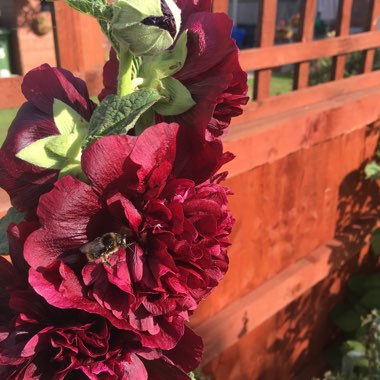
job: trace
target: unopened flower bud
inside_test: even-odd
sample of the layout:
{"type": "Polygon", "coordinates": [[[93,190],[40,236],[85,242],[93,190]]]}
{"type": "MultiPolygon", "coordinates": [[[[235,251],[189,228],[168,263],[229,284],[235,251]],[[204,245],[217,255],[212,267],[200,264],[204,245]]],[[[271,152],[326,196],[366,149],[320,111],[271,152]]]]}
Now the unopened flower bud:
{"type": "Polygon", "coordinates": [[[129,49],[132,54],[136,56],[149,55],[155,55],[160,53],[172,46],[179,32],[181,20],[181,11],[173,0],[117,0],[114,6],[114,15],[111,23],[114,36],[122,48],[123,47],[129,49]]]}

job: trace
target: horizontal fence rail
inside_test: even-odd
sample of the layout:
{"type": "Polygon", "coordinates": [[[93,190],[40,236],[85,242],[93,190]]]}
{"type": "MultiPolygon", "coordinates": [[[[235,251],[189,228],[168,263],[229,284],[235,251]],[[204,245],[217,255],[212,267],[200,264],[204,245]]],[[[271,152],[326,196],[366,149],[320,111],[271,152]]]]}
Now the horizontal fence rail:
{"type": "Polygon", "coordinates": [[[345,36],[316,41],[292,43],[290,44],[242,50],[240,54],[240,61],[244,70],[249,71],[267,69],[285,65],[314,60],[320,58],[351,53],[357,51],[376,48],[380,46],[380,31],[366,32],[350,36],[345,36]]]}

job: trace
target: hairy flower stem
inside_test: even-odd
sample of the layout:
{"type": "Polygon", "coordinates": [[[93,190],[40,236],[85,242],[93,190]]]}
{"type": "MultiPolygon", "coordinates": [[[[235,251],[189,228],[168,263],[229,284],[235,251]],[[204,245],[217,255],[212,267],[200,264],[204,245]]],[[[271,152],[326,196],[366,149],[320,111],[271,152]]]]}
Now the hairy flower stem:
{"type": "Polygon", "coordinates": [[[120,97],[128,95],[133,92],[132,78],[133,68],[133,55],[128,49],[120,48],[120,54],[119,59],[120,63],[118,83],[118,94],[120,97]]]}

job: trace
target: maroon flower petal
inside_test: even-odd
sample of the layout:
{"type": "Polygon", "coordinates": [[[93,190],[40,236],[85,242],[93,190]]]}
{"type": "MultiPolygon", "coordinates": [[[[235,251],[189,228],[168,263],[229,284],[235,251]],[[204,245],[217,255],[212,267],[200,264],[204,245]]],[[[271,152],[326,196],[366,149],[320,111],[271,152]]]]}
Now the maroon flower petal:
{"type": "Polygon", "coordinates": [[[102,220],[102,205],[91,187],[84,183],[78,180],[68,176],[63,178],[55,183],[53,190],[41,197],[37,212],[42,228],[32,233],[27,240],[25,244],[25,259],[32,268],[46,267],[55,262],[58,258],[66,259],[60,256],[60,252],[65,248],[74,251],[76,261],[83,261],[84,257],[80,256],[79,248],[88,241],[88,235],[97,237],[98,232],[97,228],[104,223],[106,224],[108,220],[102,220]],[[94,231],[88,231],[88,227],[90,220],[94,225],[94,231]],[[94,219],[96,215],[97,220],[94,219]]]}
{"type": "Polygon", "coordinates": [[[23,255],[25,241],[28,236],[39,227],[39,223],[37,221],[33,221],[29,222],[25,221],[18,224],[11,224],[8,229],[9,253],[13,264],[20,274],[27,275],[29,267],[23,255]]]}
{"type": "Polygon", "coordinates": [[[177,4],[180,9],[181,9],[182,25],[186,23],[191,14],[198,12],[211,12],[212,8],[212,0],[177,0],[177,4]]]}
{"type": "Polygon", "coordinates": [[[86,85],[82,80],[73,76],[69,71],[59,68],[52,68],[47,63],[29,72],[25,76],[22,85],[22,91],[27,100],[40,110],[48,115],[52,115],[52,108],[54,99],[58,99],[71,106],[89,121],[95,105],[90,100],[86,85]]]}
{"type": "Polygon", "coordinates": [[[103,191],[108,187],[110,183],[120,178],[123,174],[123,168],[125,160],[130,154],[136,142],[136,138],[129,136],[112,135],[114,136],[104,137],[91,144],[82,154],[82,167],[88,178],[99,190],[103,191]]]}
{"type": "Polygon", "coordinates": [[[98,97],[101,102],[105,97],[109,95],[116,94],[117,90],[117,85],[119,66],[119,62],[115,50],[111,47],[109,59],[106,63],[103,69],[103,82],[104,88],[101,92],[98,97]]]}
{"type": "Polygon", "coordinates": [[[185,327],[185,332],[183,336],[177,345],[173,350],[167,351],[164,352],[166,356],[173,362],[177,364],[184,372],[189,372],[197,368],[200,364],[202,359],[203,351],[203,343],[202,338],[197,335],[193,330],[188,327],[185,327]]]}
{"type": "Polygon", "coordinates": [[[146,369],[144,365],[137,355],[132,354],[130,357],[130,361],[125,366],[125,374],[122,380],[144,380],[148,379],[148,375],[146,369]]]}
{"type": "Polygon", "coordinates": [[[58,177],[58,171],[45,169],[35,166],[15,157],[20,150],[37,140],[50,136],[59,134],[53,120],[29,103],[25,103],[20,109],[15,119],[8,130],[7,136],[0,150],[0,187],[4,189],[10,195],[12,203],[17,209],[23,211],[35,208],[37,204],[40,195],[50,190],[54,182],[58,177]]]}

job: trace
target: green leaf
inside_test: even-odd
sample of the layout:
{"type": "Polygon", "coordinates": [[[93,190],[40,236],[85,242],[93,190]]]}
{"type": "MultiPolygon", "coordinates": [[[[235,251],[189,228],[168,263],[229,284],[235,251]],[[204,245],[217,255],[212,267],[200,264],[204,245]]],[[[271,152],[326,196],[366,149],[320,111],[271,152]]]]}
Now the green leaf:
{"type": "MultiPolygon", "coordinates": [[[[80,166],[81,147],[83,140],[83,138],[78,139],[78,135],[73,134],[66,135],[50,136],[36,141],[17,153],[17,157],[37,166],[48,169],[54,169],[62,171],[68,174],[71,174],[66,166],[72,167],[73,165],[76,167],[80,166]]],[[[77,167],[75,171],[77,173],[77,167]]]]}
{"type": "Polygon", "coordinates": [[[370,289],[361,299],[361,303],[366,307],[369,309],[375,309],[380,308],[380,289],[370,289]]]}
{"type": "Polygon", "coordinates": [[[345,332],[352,332],[359,328],[361,323],[360,315],[348,305],[342,304],[337,304],[333,309],[331,313],[331,317],[333,321],[339,328],[345,332]]]}
{"type": "Polygon", "coordinates": [[[371,239],[371,246],[376,256],[380,256],[380,227],[373,232],[371,239]]]}
{"type": "Polygon", "coordinates": [[[113,15],[113,10],[112,6],[107,3],[107,0],[65,0],[66,3],[71,7],[76,10],[91,16],[99,20],[110,20],[113,15]]]}
{"type": "Polygon", "coordinates": [[[185,62],[187,57],[188,51],[187,47],[188,35],[187,31],[184,31],[178,39],[173,49],[167,50],[158,55],[145,57],[139,75],[148,83],[153,80],[157,79],[161,79],[172,76],[183,68],[185,62]]]}
{"type": "Polygon", "coordinates": [[[7,230],[10,224],[13,223],[17,224],[21,222],[24,218],[24,214],[20,212],[14,208],[10,208],[7,213],[4,217],[0,219],[0,255],[7,255],[9,252],[9,247],[7,234],[7,230]]]}
{"type": "Polygon", "coordinates": [[[58,154],[55,154],[45,147],[50,143],[59,145],[59,142],[56,142],[56,139],[64,136],[59,135],[57,136],[50,136],[36,141],[26,147],[17,153],[16,156],[21,159],[32,164],[43,168],[52,169],[62,169],[66,160],[58,154]]]}
{"type": "Polygon", "coordinates": [[[367,164],[365,168],[365,172],[367,180],[368,179],[380,179],[380,165],[375,162],[370,162],[372,163],[367,164]]]}
{"type": "Polygon", "coordinates": [[[362,296],[366,290],[366,284],[368,277],[367,275],[359,274],[352,276],[348,282],[348,287],[356,294],[362,296]]]}
{"type": "Polygon", "coordinates": [[[81,172],[80,163],[82,144],[88,133],[88,122],[84,119],[74,110],[62,101],[55,99],[53,106],[54,121],[61,135],[51,136],[35,141],[17,153],[16,156],[21,159],[32,164],[43,168],[59,170],[62,174],[69,174],[76,175],[81,172]]]}
{"type": "Polygon", "coordinates": [[[143,113],[145,112],[161,98],[160,94],[155,89],[144,88],[124,97],[119,97],[116,95],[111,95],[104,99],[100,105],[95,111],[90,121],[90,135],[97,137],[115,134],[125,134],[132,128],[143,113]]]}
{"type": "Polygon", "coordinates": [[[53,108],[54,121],[61,135],[67,135],[72,133],[81,134],[86,134],[88,129],[88,122],[80,115],[73,109],[65,103],[58,99],[54,99],[53,108]]]}
{"type": "Polygon", "coordinates": [[[112,27],[113,35],[120,46],[128,50],[135,56],[146,56],[159,54],[170,47],[174,43],[174,39],[167,30],[155,26],[139,23],[134,25],[129,26],[122,29],[117,29],[113,24],[112,27]]]}
{"type": "Polygon", "coordinates": [[[187,111],[191,108],[196,104],[192,98],[191,94],[187,88],[183,84],[177,80],[171,77],[162,79],[161,83],[162,85],[159,91],[162,96],[163,96],[163,100],[159,101],[154,107],[155,111],[160,114],[165,116],[174,115],[178,115],[183,113],[187,111]]]}
{"type": "Polygon", "coordinates": [[[358,356],[360,356],[360,354],[364,355],[366,351],[366,349],[364,345],[361,342],[353,340],[347,340],[349,341],[345,341],[342,346],[342,350],[343,354],[346,354],[353,351],[354,352],[358,353],[358,356]]]}
{"type": "Polygon", "coordinates": [[[162,17],[163,15],[161,8],[161,0],[151,0],[147,1],[135,0],[119,0],[115,2],[114,9],[114,16],[112,21],[112,25],[114,29],[123,29],[128,26],[133,25],[140,22],[149,17],[155,16],[156,17],[162,17]]]}

